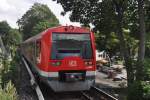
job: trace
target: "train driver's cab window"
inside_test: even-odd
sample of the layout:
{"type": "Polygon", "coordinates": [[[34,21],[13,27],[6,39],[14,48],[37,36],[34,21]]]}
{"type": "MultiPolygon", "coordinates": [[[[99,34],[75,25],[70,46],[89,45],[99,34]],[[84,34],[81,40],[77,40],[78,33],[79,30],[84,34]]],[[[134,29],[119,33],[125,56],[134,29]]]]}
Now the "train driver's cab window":
{"type": "Polygon", "coordinates": [[[91,42],[90,33],[84,33],[86,34],[82,33],[53,33],[52,36],[52,52],[51,59],[62,59],[69,56],[76,56],[80,57],[84,59],[91,59],[92,57],[92,49],[91,42]]]}

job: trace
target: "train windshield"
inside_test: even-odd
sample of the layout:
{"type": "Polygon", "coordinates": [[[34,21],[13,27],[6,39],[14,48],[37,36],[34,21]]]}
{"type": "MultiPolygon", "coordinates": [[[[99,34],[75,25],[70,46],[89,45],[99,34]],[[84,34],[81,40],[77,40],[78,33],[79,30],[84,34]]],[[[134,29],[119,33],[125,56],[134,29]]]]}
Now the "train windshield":
{"type": "Polygon", "coordinates": [[[88,33],[83,34],[83,33],[81,34],[77,33],[79,34],[71,33],[53,33],[52,36],[52,46],[51,55],[51,59],[62,59],[69,56],[77,56],[82,58],[83,59],[91,59],[92,57],[92,52],[91,41],[90,34],[88,33]]]}

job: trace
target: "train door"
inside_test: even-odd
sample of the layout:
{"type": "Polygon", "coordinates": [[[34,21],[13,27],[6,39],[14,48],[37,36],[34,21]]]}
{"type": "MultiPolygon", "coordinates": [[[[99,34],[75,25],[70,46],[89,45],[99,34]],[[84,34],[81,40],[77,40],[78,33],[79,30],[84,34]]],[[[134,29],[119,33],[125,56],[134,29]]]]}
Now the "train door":
{"type": "Polygon", "coordinates": [[[38,64],[41,62],[41,43],[38,39],[38,41],[36,41],[35,46],[35,63],[38,64]]]}

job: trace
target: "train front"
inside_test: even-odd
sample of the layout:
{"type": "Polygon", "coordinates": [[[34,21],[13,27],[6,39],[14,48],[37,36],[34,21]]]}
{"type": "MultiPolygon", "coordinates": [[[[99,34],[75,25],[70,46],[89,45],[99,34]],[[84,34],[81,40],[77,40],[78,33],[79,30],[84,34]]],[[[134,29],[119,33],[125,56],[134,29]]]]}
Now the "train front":
{"type": "Polygon", "coordinates": [[[81,32],[80,30],[79,32],[80,28],[77,28],[75,32],[75,28],[73,32],[72,31],[56,32],[52,32],[51,37],[51,43],[50,58],[49,65],[50,71],[54,71],[49,74],[49,76],[48,83],[54,91],[72,91],[89,90],[90,86],[94,84],[95,80],[95,71],[96,67],[95,56],[94,34],[92,32],[84,31],[84,29],[83,28],[81,32]]]}

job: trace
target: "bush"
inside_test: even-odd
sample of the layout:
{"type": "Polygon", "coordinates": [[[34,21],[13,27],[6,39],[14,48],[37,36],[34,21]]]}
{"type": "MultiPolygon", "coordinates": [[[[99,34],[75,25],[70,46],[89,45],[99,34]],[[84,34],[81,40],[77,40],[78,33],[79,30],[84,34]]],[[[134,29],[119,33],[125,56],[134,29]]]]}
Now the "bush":
{"type": "Polygon", "coordinates": [[[17,69],[19,56],[16,54],[15,55],[12,59],[14,60],[10,60],[6,59],[2,61],[6,64],[3,64],[2,68],[0,70],[0,80],[1,78],[0,83],[1,83],[0,86],[0,100],[17,100],[18,96],[17,95],[16,89],[17,83],[18,80],[16,79],[18,78],[17,73],[17,69]],[[14,85],[15,83],[15,87],[14,85]]]}
{"type": "Polygon", "coordinates": [[[18,75],[18,69],[16,68],[20,65],[18,64],[19,62],[19,57],[17,53],[16,53],[14,57],[12,59],[14,60],[10,61],[6,60],[7,64],[4,66],[3,67],[1,71],[1,82],[2,88],[11,80],[16,86],[17,84],[18,79],[17,81],[18,75]]]}
{"type": "Polygon", "coordinates": [[[146,81],[144,81],[142,82],[143,90],[143,95],[145,99],[150,99],[150,82],[146,81]]]}
{"type": "Polygon", "coordinates": [[[18,100],[18,98],[16,90],[14,86],[11,81],[9,81],[4,89],[1,88],[0,91],[0,100],[18,100]]]}
{"type": "Polygon", "coordinates": [[[129,88],[128,95],[128,100],[143,100],[143,95],[142,97],[143,90],[142,85],[140,81],[135,81],[127,88],[129,88]]]}
{"type": "Polygon", "coordinates": [[[144,64],[144,73],[145,73],[144,77],[146,81],[149,80],[150,80],[150,59],[146,58],[148,59],[145,59],[144,64]]]}
{"type": "Polygon", "coordinates": [[[145,73],[144,77],[144,81],[142,83],[143,91],[143,95],[146,100],[150,99],[150,80],[149,82],[150,78],[150,59],[146,58],[148,59],[145,59],[144,64],[144,73],[145,73]]]}

